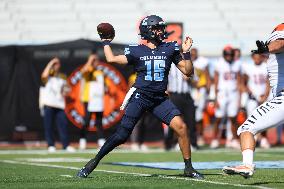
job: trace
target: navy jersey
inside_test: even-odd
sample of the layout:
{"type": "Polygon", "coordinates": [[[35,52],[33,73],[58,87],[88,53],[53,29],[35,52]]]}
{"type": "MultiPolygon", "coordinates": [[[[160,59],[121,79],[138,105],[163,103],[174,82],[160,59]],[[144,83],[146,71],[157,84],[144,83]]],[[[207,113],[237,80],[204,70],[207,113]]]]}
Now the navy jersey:
{"type": "Polygon", "coordinates": [[[134,86],[139,89],[147,91],[152,92],[164,93],[166,91],[168,82],[168,76],[172,63],[177,64],[182,60],[182,56],[181,56],[178,44],[175,42],[166,42],[162,43],[154,49],[152,49],[144,45],[130,45],[125,48],[125,55],[127,58],[129,64],[134,65],[135,70],[137,73],[137,77],[134,86]]]}

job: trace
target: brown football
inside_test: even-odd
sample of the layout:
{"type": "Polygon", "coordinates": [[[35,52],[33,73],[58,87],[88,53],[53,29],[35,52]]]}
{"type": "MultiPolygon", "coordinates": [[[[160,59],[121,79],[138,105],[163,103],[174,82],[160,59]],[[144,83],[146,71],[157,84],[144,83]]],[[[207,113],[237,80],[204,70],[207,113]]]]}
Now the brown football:
{"type": "Polygon", "coordinates": [[[112,25],[108,23],[100,23],[97,27],[97,31],[101,39],[113,39],[115,36],[115,31],[112,25]]]}

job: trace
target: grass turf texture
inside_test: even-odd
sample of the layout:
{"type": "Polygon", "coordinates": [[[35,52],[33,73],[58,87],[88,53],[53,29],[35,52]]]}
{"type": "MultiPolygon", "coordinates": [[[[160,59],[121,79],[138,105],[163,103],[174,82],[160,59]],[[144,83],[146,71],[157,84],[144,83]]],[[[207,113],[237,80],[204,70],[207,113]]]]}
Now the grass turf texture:
{"type": "MultiPolygon", "coordinates": [[[[234,176],[222,175],[221,170],[202,170],[201,172],[205,174],[206,179],[203,181],[184,180],[184,177],[178,176],[183,172],[180,170],[164,170],[145,168],[120,166],[104,164],[100,164],[97,169],[107,171],[119,171],[124,173],[100,172],[102,171],[93,172],[88,179],[79,179],[72,177],[77,173],[77,169],[81,168],[86,162],[52,162],[47,163],[41,162],[27,162],[28,158],[40,159],[49,158],[90,158],[95,155],[91,153],[61,153],[49,154],[45,153],[25,154],[17,153],[5,154],[0,152],[0,189],[9,188],[71,188],[119,188],[123,189],[128,188],[159,188],[163,189],[184,188],[273,188],[284,188],[284,169],[258,169],[253,178],[245,179],[237,175],[234,176]],[[146,175],[132,175],[126,173],[137,173],[146,175]],[[58,165],[63,167],[46,167],[43,165],[50,166],[58,165]],[[13,163],[2,162],[7,159],[13,163]],[[22,161],[22,164],[17,163],[22,161]]],[[[126,153],[114,152],[103,159],[102,163],[126,161],[133,162],[152,162],[175,161],[182,161],[181,157],[179,152],[164,152],[142,153],[126,153]]],[[[241,161],[240,152],[221,149],[210,151],[206,150],[193,153],[193,161],[241,161]]],[[[284,149],[278,148],[277,149],[263,150],[256,153],[255,160],[284,160],[284,149]]]]}

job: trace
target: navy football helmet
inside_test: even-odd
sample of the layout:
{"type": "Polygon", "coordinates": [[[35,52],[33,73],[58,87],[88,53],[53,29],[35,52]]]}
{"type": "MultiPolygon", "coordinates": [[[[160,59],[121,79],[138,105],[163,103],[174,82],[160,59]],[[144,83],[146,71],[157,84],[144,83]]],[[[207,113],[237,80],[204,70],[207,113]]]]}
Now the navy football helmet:
{"type": "Polygon", "coordinates": [[[145,17],[141,22],[139,28],[140,32],[139,36],[140,35],[142,39],[151,41],[155,42],[160,43],[165,39],[167,38],[166,25],[162,18],[156,15],[152,15],[145,17]],[[161,32],[156,32],[159,31],[161,32]]]}

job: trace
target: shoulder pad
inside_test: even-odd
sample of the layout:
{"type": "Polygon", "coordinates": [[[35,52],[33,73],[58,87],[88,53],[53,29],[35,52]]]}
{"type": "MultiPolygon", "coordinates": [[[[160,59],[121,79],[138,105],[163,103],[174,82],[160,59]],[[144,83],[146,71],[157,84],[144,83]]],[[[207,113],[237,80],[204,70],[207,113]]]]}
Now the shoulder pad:
{"type": "Polygon", "coordinates": [[[126,45],[124,49],[124,54],[127,55],[134,52],[132,51],[134,50],[140,45],[134,44],[129,44],[131,45],[126,45]]]}
{"type": "Polygon", "coordinates": [[[179,50],[179,46],[177,42],[175,40],[174,44],[175,50],[179,50]]]}
{"type": "Polygon", "coordinates": [[[177,41],[171,41],[166,43],[170,46],[173,46],[175,51],[179,51],[180,49],[179,45],[178,45],[177,41]]]}

